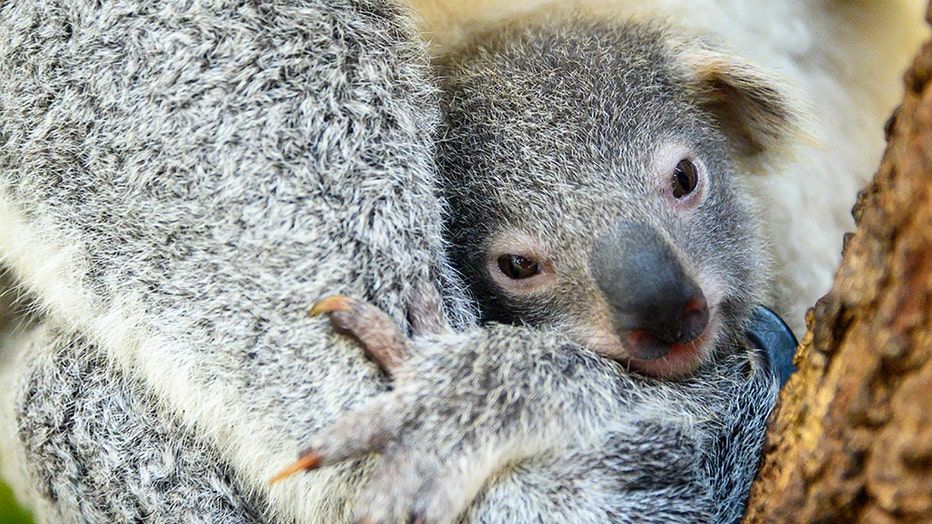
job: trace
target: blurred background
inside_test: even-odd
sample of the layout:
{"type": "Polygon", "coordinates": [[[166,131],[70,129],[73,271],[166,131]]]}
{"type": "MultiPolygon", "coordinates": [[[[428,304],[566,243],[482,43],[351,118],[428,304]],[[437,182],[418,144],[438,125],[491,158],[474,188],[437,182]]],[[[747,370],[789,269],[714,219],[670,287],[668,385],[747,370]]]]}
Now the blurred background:
{"type": "Polygon", "coordinates": [[[28,512],[27,512],[17,504],[12,492],[6,485],[0,482],[0,524],[30,524],[33,522],[28,512]]]}

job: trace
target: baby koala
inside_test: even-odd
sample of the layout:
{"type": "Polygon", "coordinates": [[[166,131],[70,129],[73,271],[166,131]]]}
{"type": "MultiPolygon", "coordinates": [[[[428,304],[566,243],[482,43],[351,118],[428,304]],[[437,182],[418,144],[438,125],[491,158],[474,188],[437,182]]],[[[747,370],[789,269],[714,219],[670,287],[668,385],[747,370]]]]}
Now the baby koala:
{"type": "Polygon", "coordinates": [[[339,420],[277,478],[377,451],[384,453],[377,487],[362,495],[365,509],[411,504],[413,515],[449,522],[467,507],[490,477],[523,460],[557,456],[541,478],[588,479],[615,483],[619,499],[587,503],[583,513],[682,521],[733,519],[739,512],[756,467],[766,417],[775,398],[776,384],[749,350],[744,332],[768,282],[751,197],[742,188],[735,155],[763,154],[792,130],[791,107],[777,86],[755,69],[656,23],[563,19],[524,22],[481,36],[437,65],[443,89],[444,131],[438,142],[442,190],[449,207],[447,228],[454,260],[478,303],[485,326],[457,334],[445,331],[436,298],[429,290],[411,312],[413,330],[435,334],[408,338],[374,307],[342,296],[320,301],[311,313],[330,312],[333,326],[355,337],[394,382],[396,388],[339,420]],[[623,363],[640,374],[619,374],[607,359],[590,358],[582,347],[623,363]],[[613,464],[606,470],[563,473],[565,464],[613,464]],[[563,445],[590,450],[576,463],[559,454],[576,452],[563,445]],[[611,454],[594,453],[607,433],[611,433],[611,454]],[[637,492],[646,477],[663,495],[637,492]],[[428,444],[443,451],[436,457],[425,451],[428,444]],[[438,376],[436,385],[422,378],[438,376]],[[442,414],[452,421],[434,422],[442,414]]]}
{"type": "Polygon", "coordinates": [[[634,369],[654,376],[682,376],[713,357],[714,351],[736,349],[751,311],[767,289],[766,267],[751,198],[740,179],[754,174],[739,172],[734,156],[760,154],[776,145],[792,128],[790,104],[771,80],[750,66],[657,24],[600,20],[541,20],[511,25],[493,34],[482,35],[441,61],[445,133],[439,143],[442,190],[449,207],[448,232],[454,260],[480,306],[482,321],[555,327],[600,354],[627,363],[634,369]]]}

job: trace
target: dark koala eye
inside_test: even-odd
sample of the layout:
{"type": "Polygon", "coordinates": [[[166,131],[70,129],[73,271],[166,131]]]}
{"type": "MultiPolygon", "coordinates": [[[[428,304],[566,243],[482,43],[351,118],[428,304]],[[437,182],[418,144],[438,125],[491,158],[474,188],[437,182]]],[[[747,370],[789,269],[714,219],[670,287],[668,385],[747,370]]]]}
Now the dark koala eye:
{"type": "Polygon", "coordinates": [[[502,273],[514,280],[518,280],[528,278],[538,274],[541,270],[540,264],[535,260],[519,255],[502,255],[497,259],[498,265],[502,273]]]}
{"type": "Polygon", "coordinates": [[[678,199],[686,196],[692,192],[697,186],[699,181],[698,176],[698,170],[695,164],[691,161],[687,159],[681,159],[673,171],[672,182],[672,188],[673,196],[678,199]]]}

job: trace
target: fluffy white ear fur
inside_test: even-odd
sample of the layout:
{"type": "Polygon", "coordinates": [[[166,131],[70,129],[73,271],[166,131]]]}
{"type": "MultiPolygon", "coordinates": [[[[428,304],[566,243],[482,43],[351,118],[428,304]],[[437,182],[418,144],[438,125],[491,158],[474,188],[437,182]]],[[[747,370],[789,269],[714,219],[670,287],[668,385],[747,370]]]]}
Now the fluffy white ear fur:
{"type": "Polygon", "coordinates": [[[730,55],[687,44],[676,49],[677,58],[684,68],[686,76],[694,82],[690,87],[699,103],[716,116],[722,130],[728,137],[734,150],[740,154],[751,156],[767,151],[780,150],[790,137],[801,134],[800,122],[804,113],[782,82],[755,66],[730,55]]]}

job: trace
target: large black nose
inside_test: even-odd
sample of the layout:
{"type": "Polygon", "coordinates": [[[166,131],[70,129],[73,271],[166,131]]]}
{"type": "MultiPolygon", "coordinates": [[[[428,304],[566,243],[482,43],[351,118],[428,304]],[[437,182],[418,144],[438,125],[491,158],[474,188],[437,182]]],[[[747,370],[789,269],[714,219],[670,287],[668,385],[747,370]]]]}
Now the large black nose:
{"type": "Polygon", "coordinates": [[[702,290],[686,273],[670,246],[657,231],[647,224],[634,222],[619,222],[608,229],[597,239],[590,254],[590,269],[597,284],[612,308],[614,329],[634,358],[649,360],[662,357],[670,351],[673,344],[683,344],[695,341],[705,330],[709,322],[708,306],[702,290]]]}

